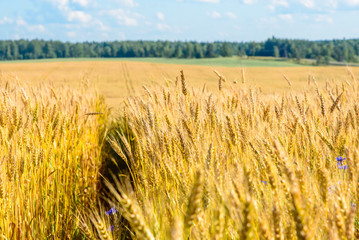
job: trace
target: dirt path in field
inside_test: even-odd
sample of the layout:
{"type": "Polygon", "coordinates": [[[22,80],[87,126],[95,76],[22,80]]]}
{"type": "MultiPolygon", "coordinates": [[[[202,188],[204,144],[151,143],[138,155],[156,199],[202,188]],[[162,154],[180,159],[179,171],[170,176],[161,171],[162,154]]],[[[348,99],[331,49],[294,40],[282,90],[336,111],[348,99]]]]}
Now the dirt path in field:
{"type": "Polygon", "coordinates": [[[127,63],[123,63],[121,64],[122,70],[122,75],[124,79],[127,91],[130,95],[136,95],[136,91],[134,87],[132,79],[130,75],[130,73],[127,66],[127,63]]]}

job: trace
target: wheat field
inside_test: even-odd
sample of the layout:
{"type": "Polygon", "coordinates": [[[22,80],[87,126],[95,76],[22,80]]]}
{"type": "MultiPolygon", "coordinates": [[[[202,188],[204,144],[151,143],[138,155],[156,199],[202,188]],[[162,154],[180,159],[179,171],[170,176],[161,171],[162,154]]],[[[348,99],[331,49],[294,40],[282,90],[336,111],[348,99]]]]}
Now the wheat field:
{"type": "MultiPolygon", "coordinates": [[[[142,86],[164,85],[167,81],[174,82],[179,75],[179,69],[183,69],[186,73],[187,78],[191,83],[191,87],[201,88],[205,83],[210,90],[215,91],[217,88],[217,78],[213,71],[216,70],[222,73],[226,77],[228,81],[241,83],[243,80],[243,69],[244,71],[244,77],[249,85],[259,87],[264,93],[269,94],[284,93],[291,89],[285,82],[284,75],[293,83],[291,91],[304,92],[309,75],[314,76],[320,86],[324,86],[326,81],[339,83],[343,81],[351,79],[346,67],[252,67],[242,68],[242,66],[234,67],[183,65],[143,62],[117,61],[93,61],[39,62],[14,62],[0,63],[0,72],[5,75],[11,78],[17,77],[28,84],[37,84],[45,82],[50,82],[57,86],[63,86],[78,87],[81,80],[89,81],[92,86],[96,86],[99,92],[105,96],[108,104],[113,107],[118,107],[126,97],[143,94],[142,90],[142,86]]],[[[350,70],[356,75],[359,75],[359,67],[354,67],[350,70]]]]}
{"type": "MultiPolygon", "coordinates": [[[[204,85],[206,81],[178,69],[161,84],[147,84],[142,88],[136,88],[137,95],[121,99],[115,112],[110,113],[103,97],[86,84],[90,77],[78,76],[69,85],[82,83],[81,87],[71,88],[55,81],[29,84],[31,77],[22,81],[23,76],[15,77],[4,69],[0,82],[0,236],[5,239],[296,239],[359,239],[358,205],[359,170],[358,153],[359,135],[359,87],[356,69],[334,68],[333,72],[316,72],[322,68],[310,68],[311,74],[298,67],[298,73],[306,75],[299,81],[287,72],[278,74],[279,82],[273,80],[272,89],[278,84],[283,91],[268,92],[257,83],[250,70],[236,69],[237,74],[231,75],[220,67],[215,72],[208,68],[213,83],[204,85]]],[[[268,75],[273,70],[263,69],[268,75]]],[[[133,74],[129,67],[128,74],[133,74]]],[[[69,72],[68,79],[74,72],[69,72]]]]}
{"type": "Polygon", "coordinates": [[[98,173],[101,163],[101,136],[107,112],[102,99],[84,88],[77,91],[67,88],[56,89],[51,86],[30,86],[1,78],[0,83],[0,215],[0,239],[72,239],[79,234],[77,221],[74,217],[78,212],[94,205],[97,195],[98,173]],[[102,116],[90,115],[97,112],[102,112],[102,116]]]}
{"type": "Polygon", "coordinates": [[[236,90],[218,73],[218,91],[214,92],[207,89],[191,89],[184,73],[173,86],[145,90],[145,96],[126,100],[124,109],[109,134],[107,140],[114,150],[113,159],[117,164],[124,163],[119,171],[128,175],[114,183],[106,183],[108,200],[111,211],[93,214],[82,223],[85,228],[94,230],[89,236],[104,239],[121,239],[124,235],[137,239],[353,239],[359,237],[357,203],[359,182],[358,167],[358,126],[359,120],[358,83],[353,73],[350,80],[337,85],[328,83],[323,89],[312,76],[301,94],[290,93],[273,96],[264,95],[257,89],[242,84],[240,90],[236,90]],[[124,218],[131,231],[125,233],[120,217],[124,218]],[[100,229],[110,229],[106,233],[100,229]]]}

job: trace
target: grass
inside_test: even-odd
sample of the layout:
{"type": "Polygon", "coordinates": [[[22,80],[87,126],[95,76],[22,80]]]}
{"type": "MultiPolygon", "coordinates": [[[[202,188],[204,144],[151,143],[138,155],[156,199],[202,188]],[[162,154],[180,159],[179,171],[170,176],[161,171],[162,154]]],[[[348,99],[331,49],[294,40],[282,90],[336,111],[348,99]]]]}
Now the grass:
{"type": "Polygon", "coordinates": [[[247,58],[233,57],[220,57],[222,58],[202,59],[177,59],[169,58],[171,59],[163,58],[130,58],[122,59],[127,61],[142,62],[160,63],[165,64],[188,65],[195,65],[204,66],[219,67],[217,66],[226,67],[290,67],[301,66],[299,65],[285,60],[279,59],[273,59],[271,58],[265,59],[247,58]]]}
{"type": "Polygon", "coordinates": [[[210,66],[235,67],[289,67],[302,66],[289,61],[284,59],[276,58],[263,58],[252,57],[248,58],[234,57],[221,57],[217,58],[197,59],[187,59],[165,58],[75,58],[53,59],[22,60],[8,61],[4,61],[0,62],[1,63],[36,63],[59,62],[81,62],[85,61],[87,62],[94,61],[99,62],[97,61],[111,62],[115,61],[134,62],[156,63],[165,64],[188,65],[210,66]]]}

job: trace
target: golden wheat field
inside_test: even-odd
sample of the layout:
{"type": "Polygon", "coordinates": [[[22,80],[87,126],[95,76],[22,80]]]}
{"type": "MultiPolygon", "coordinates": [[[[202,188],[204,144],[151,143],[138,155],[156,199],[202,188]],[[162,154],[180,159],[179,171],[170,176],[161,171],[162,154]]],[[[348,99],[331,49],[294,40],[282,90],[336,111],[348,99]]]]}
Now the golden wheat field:
{"type": "Polygon", "coordinates": [[[76,62],[71,63],[1,64],[0,97],[0,239],[202,239],[299,239],[359,239],[358,196],[359,190],[359,69],[313,67],[283,68],[216,68],[208,67],[129,63],[76,62]],[[91,81],[106,98],[94,92],[91,81]],[[109,107],[120,106],[116,111],[110,112],[109,107]]]}
{"type": "MultiPolygon", "coordinates": [[[[161,85],[165,84],[166,80],[173,82],[179,75],[179,70],[183,69],[192,87],[202,87],[205,83],[211,91],[217,89],[218,82],[217,77],[212,70],[216,70],[223,74],[229,82],[235,81],[239,83],[243,81],[243,68],[187,65],[163,64],[158,63],[115,61],[79,61],[69,62],[54,62],[4,63],[0,63],[0,70],[4,75],[16,76],[23,81],[30,83],[53,82],[57,87],[63,84],[67,86],[78,87],[81,80],[89,81],[92,86],[96,86],[100,93],[105,95],[108,102],[111,106],[115,106],[123,101],[124,97],[143,94],[142,86],[161,85]]],[[[292,90],[301,92],[305,89],[309,75],[314,76],[320,86],[324,85],[325,81],[335,81],[340,82],[352,78],[345,67],[249,67],[244,69],[244,77],[247,83],[253,86],[260,87],[264,93],[281,93],[286,92],[290,89],[283,76],[284,74],[292,83],[292,90]]],[[[350,69],[354,74],[359,75],[359,67],[354,67],[350,69]]]]}

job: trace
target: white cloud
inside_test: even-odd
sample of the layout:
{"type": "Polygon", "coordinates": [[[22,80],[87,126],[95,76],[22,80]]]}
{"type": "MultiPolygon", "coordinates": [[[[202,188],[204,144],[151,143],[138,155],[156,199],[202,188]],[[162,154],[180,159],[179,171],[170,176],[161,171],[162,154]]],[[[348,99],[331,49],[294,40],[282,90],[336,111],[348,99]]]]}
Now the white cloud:
{"type": "Polygon", "coordinates": [[[164,14],[161,12],[157,12],[156,15],[159,20],[163,21],[165,18],[164,14]]]}
{"type": "Polygon", "coordinates": [[[46,30],[46,29],[43,25],[39,24],[40,25],[28,25],[27,27],[28,31],[35,32],[45,32],[46,30]]]}
{"type": "Polygon", "coordinates": [[[279,14],[278,17],[280,19],[287,22],[293,22],[293,16],[290,14],[279,14]]]}
{"type": "Polygon", "coordinates": [[[104,23],[99,20],[97,18],[94,22],[94,24],[98,26],[99,30],[104,31],[109,31],[110,29],[109,27],[103,24],[104,23]]]}
{"type": "Polygon", "coordinates": [[[3,24],[12,24],[14,21],[11,19],[5,16],[6,17],[2,17],[4,18],[0,20],[0,25],[3,24]]]}
{"type": "Polygon", "coordinates": [[[256,2],[256,0],[242,0],[244,4],[248,4],[248,5],[252,4],[256,2]]]}
{"type": "Polygon", "coordinates": [[[315,7],[315,3],[314,0],[300,0],[300,3],[304,6],[308,8],[313,8],[315,7]]]}
{"type": "Polygon", "coordinates": [[[333,19],[330,17],[326,15],[317,15],[314,20],[316,21],[314,22],[318,22],[321,23],[319,22],[329,23],[333,23],[333,19]]]}
{"type": "Polygon", "coordinates": [[[230,12],[228,12],[227,11],[226,16],[231,19],[236,19],[237,17],[234,13],[230,12]]]}
{"type": "Polygon", "coordinates": [[[221,1],[219,0],[195,0],[199,2],[212,3],[218,3],[221,1]]]}
{"type": "Polygon", "coordinates": [[[69,31],[71,32],[67,32],[66,35],[71,38],[77,37],[75,36],[77,35],[75,31],[69,31]]]}
{"type": "Polygon", "coordinates": [[[80,5],[84,7],[88,6],[91,0],[72,0],[72,2],[73,2],[80,5]]]}
{"type": "Polygon", "coordinates": [[[131,7],[137,7],[139,4],[133,0],[116,0],[116,2],[117,2],[124,6],[131,7]]]}
{"type": "Polygon", "coordinates": [[[272,4],[275,5],[286,7],[289,7],[288,1],[286,0],[272,0],[272,4]]]}
{"type": "MultiPolygon", "coordinates": [[[[84,23],[88,23],[93,19],[91,15],[82,11],[76,10],[72,10],[69,5],[69,0],[47,0],[49,1],[56,5],[57,7],[63,14],[67,19],[68,21],[73,22],[71,21],[76,21],[84,23]]],[[[82,6],[87,6],[91,0],[72,0],[72,2],[76,3],[82,6]]]]}
{"type": "Polygon", "coordinates": [[[68,21],[78,21],[83,23],[87,23],[91,21],[92,20],[92,16],[82,11],[74,11],[70,10],[66,13],[68,21]]]}
{"type": "Polygon", "coordinates": [[[358,5],[359,5],[359,0],[346,0],[346,3],[353,6],[358,5]]]}
{"type": "Polygon", "coordinates": [[[234,13],[230,12],[226,12],[225,14],[222,14],[216,11],[211,11],[213,12],[207,12],[207,15],[214,19],[218,19],[224,17],[226,17],[230,19],[236,19],[237,17],[234,13]]]}
{"type": "Polygon", "coordinates": [[[100,14],[104,15],[105,14],[110,16],[116,19],[118,23],[118,24],[128,26],[137,26],[138,24],[138,18],[142,17],[141,16],[140,14],[131,12],[129,11],[125,11],[122,9],[112,9],[114,10],[105,11],[100,14]]]}
{"type": "Polygon", "coordinates": [[[218,12],[214,11],[212,12],[207,12],[207,16],[208,14],[211,18],[216,19],[221,18],[221,14],[218,12]]]}
{"type": "Polygon", "coordinates": [[[46,28],[42,25],[40,24],[36,25],[32,25],[28,23],[20,17],[16,20],[16,25],[19,27],[25,28],[27,31],[32,32],[45,32],[46,30],[46,28]]]}
{"type": "Polygon", "coordinates": [[[68,6],[69,2],[68,0],[48,0],[48,1],[53,3],[55,5],[60,9],[62,9],[68,6]]]}
{"type": "MultiPolygon", "coordinates": [[[[335,8],[333,9],[337,8],[338,3],[337,0],[329,0],[325,2],[325,6],[331,8],[335,8]]],[[[357,0],[358,1],[359,3],[359,0],[357,0]]]]}
{"type": "Polygon", "coordinates": [[[110,36],[106,33],[102,33],[101,36],[104,38],[108,38],[110,36]]]}
{"type": "Polygon", "coordinates": [[[262,17],[264,18],[260,18],[261,25],[262,24],[266,25],[269,24],[276,24],[278,22],[277,18],[273,17],[262,17]]]}
{"type": "Polygon", "coordinates": [[[156,25],[157,29],[161,31],[170,30],[171,29],[170,26],[164,23],[160,23],[156,25]]]}
{"type": "Polygon", "coordinates": [[[226,32],[218,32],[218,35],[221,37],[225,38],[229,37],[229,34],[226,32]]]}
{"type": "Polygon", "coordinates": [[[26,20],[25,22],[21,17],[19,17],[16,22],[17,25],[20,26],[26,26],[27,24],[26,20]]]}

